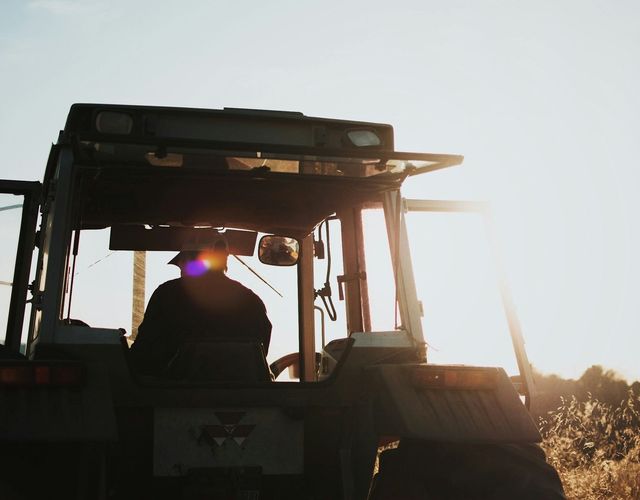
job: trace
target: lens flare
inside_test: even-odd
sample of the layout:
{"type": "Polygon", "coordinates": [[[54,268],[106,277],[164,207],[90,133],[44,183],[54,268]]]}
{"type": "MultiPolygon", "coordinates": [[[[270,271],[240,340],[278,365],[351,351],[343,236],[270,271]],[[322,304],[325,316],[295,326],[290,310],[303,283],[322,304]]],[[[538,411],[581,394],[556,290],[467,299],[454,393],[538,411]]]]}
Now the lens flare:
{"type": "Polygon", "coordinates": [[[208,262],[204,260],[199,259],[188,262],[185,267],[185,271],[188,276],[199,276],[205,273],[209,269],[208,262]]]}
{"type": "Polygon", "coordinates": [[[211,270],[226,270],[226,254],[222,254],[218,252],[213,252],[207,251],[199,254],[196,259],[188,261],[185,266],[184,271],[187,276],[200,276],[211,270]]]}

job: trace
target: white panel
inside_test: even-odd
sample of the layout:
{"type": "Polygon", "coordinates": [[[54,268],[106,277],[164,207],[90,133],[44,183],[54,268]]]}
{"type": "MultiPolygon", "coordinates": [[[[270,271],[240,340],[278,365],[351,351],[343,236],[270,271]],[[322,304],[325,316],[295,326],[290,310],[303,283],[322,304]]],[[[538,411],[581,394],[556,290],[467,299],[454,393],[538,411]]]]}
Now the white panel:
{"type": "Polygon", "coordinates": [[[157,408],[154,415],[154,476],[177,476],[186,474],[189,468],[207,467],[261,466],[264,474],[301,474],[303,470],[303,421],[286,416],[279,408],[245,409],[157,408]]]}

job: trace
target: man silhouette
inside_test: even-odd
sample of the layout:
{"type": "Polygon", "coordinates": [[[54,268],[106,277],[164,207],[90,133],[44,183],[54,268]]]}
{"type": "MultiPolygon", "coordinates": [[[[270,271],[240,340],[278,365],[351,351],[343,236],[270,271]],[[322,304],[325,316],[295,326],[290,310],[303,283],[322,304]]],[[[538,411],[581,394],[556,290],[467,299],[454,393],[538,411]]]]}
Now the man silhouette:
{"type": "Polygon", "coordinates": [[[200,342],[224,338],[254,340],[262,345],[264,357],[268,351],[272,326],[267,316],[265,306],[261,299],[248,288],[226,276],[228,252],[226,240],[220,238],[211,249],[202,251],[182,251],[169,262],[181,268],[181,277],[164,283],[157,288],[149,301],[143,320],[138,329],[138,335],[130,350],[131,361],[137,372],[143,374],[172,376],[172,365],[180,355],[182,347],[194,340],[200,342]]]}

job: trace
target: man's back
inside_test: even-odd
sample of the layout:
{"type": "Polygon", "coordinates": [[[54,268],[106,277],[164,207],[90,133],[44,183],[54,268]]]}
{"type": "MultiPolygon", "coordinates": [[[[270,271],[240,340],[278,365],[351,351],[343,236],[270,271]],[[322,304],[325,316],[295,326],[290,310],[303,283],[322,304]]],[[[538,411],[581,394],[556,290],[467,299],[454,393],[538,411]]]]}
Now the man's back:
{"type": "Polygon", "coordinates": [[[181,346],[195,339],[202,341],[207,339],[234,338],[252,339],[262,344],[266,356],[270,342],[271,324],[268,320],[263,302],[252,291],[220,272],[209,272],[199,276],[187,276],[167,282],[159,286],[150,299],[144,319],[139,328],[137,338],[131,349],[131,361],[139,373],[160,375],[165,372],[181,346]]]}

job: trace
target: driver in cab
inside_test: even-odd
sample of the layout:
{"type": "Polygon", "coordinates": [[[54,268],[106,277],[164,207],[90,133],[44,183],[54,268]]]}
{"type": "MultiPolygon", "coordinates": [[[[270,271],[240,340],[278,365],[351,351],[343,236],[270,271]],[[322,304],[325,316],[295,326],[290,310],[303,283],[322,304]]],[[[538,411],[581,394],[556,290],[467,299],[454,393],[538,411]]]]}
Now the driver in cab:
{"type": "MultiPolygon", "coordinates": [[[[165,282],[156,289],[150,299],[136,338],[130,350],[131,363],[138,374],[164,376],[171,378],[190,378],[183,371],[176,373],[174,365],[185,364],[184,356],[189,350],[186,346],[196,340],[201,346],[217,339],[243,339],[262,344],[262,358],[266,357],[269,346],[272,326],[267,316],[264,304],[260,298],[248,288],[226,276],[228,253],[227,240],[219,239],[211,249],[202,251],[181,251],[168,263],[176,265],[181,269],[181,277],[165,282]]],[[[200,346],[193,350],[191,364],[207,364],[206,355],[200,346]]]]}

